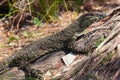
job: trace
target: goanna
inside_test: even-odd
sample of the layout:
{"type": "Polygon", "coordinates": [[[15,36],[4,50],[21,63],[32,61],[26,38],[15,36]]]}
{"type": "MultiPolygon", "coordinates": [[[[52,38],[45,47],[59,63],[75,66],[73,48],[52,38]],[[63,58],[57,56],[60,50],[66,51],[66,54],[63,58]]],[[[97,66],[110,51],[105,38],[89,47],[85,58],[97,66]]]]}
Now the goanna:
{"type": "Polygon", "coordinates": [[[74,37],[75,33],[79,33],[83,31],[85,29],[91,24],[95,21],[99,19],[99,18],[103,18],[104,17],[103,14],[99,13],[86,13],[88,14],[84,14],[81,16],[75,21],[71,24],[65,29],[60,32],[59,32],[55,34],[42,39],[40,39],[24,47],[20,50],[16,52],[11,56],[6,59],[5,59],[1,61],[0,62],[0,71],[1,71],[7,68],[15,66],[21,66],[26,64],[26,66],[29,62],[33,61],[38,58],[52,51],[53,51],[63,48],[64,46],[68,46],[66,45],[73,40],[73,35],[74,37]]]}

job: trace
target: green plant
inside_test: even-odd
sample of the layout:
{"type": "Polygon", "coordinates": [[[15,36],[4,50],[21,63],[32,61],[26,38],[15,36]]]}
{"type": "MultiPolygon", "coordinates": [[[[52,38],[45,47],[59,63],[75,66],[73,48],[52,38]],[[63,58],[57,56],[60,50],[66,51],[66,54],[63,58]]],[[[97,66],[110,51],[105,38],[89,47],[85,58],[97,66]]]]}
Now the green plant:
{"type": "Polygon", "coordinates": [[[100,43],[104,41],[105,37],[103,34],[98,41],[96,41],[95,45],[97,48],[100,44],[100,43]]]}
{"type": "Polygon", "coordinates": [[[106,62],[110,61],[112,58],[114,54],[113,53],[109,53],[102,61],[101,63],[104,64],[106,62]]]}
{"type": "Polygon", "coordinates": [[[56,16],[58,13],[58,7],[63,0],[37,0],[39,1],[35,1],[38,3],[33,3],[32,6],[32,10],[33,16],[37,17],[44,21],[49,22],[50,20],[51,15],[52,16],[56,17],[56,16]]]}
{"type": "Polygon", "coordinates": [[[10,36],[8,39],[8,43],[9,45],[13,45],[15,43],[11,43],[16,40],[17,41],[21,38],[17,35],[14,36],[14,35],[10,36]]]}
{"type": "Polygon", "coordinates": [[[9,43],[15,40],[15,37],[11,36],[9,38],[9,43]]]}
{"type": "Polygon", "coordinates": [[[38,26],[42,26],[43,24],[43,22],[37,18],[34,18],[33,23],[38,26]]]}
{"type": "Polygon", "coordinates": [[[9,47],[10,46],[14,45],[13,41],[16,40],[15,37],[11,36],[7,39],[9,39],[8,42],[9,47]]]}
{"type": "Polygon", "coordinates": [[[23,36],[28,37],[30,36],[30,33],[28,31],[24,31],[23,34],[23,36]]]}
{"type": "MultiPolygon", "coordinates": [[[[16,13],[18,13],[22,11],[24,11],[24,12],[32,14],[32,16],[37,18],[41,20],[41,22],[46,21],[46,22],[50,22],[51,20],[51,16],[52,18],[52,20],[57,18],[58,14],[61,9],[60,9],[62,6],[63,10],[69,11],[69,7],[76,7],[78,11],[78,8],[81,8],[79,7],[81,4],[82,3],[86,0],[74,0],[76,1],[72,0],[16,0],[18,1],[14,0],[8,0],[8,5],[10,9],[8,14],[6,14],[4,15],[9,17],[10,16],[16,15],[16,13]],[[16,8],[15,4],[17,3],[19,3],[19,7],[18,4],[16,8]],[[72,4],[72,6],[68,6],[70,5],[72,4]],[[25,4],[22,4],[23,3],[25,4]]],[[[3,15],[2,13],[1,15],[3,15]]]]}
{"type": "Polygon", "coordinates": [[[95,45],[97,48],[100,44],[100,42],[98,41],[96,41],[95,45]]]}

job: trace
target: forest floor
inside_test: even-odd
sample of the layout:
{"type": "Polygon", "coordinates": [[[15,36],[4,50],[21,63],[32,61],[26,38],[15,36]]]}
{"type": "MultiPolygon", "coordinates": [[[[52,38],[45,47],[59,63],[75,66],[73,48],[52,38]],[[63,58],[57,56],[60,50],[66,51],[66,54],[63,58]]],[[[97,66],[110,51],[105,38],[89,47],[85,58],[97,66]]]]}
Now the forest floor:
{"type": "MultiPolygon", "coordinates": [[[[49,24],[50,23],[44,23],[42,26],[38,27],[35,25],[27,25],[26,27],[25,23],[22,28],[21,28],[19,32],[18,32],[15,30],[10,31],[6,31],[5,27],[7,26],[8,27],[9,23],[6,19],[6,21],[0,21],[0,60],[1,60],[8,57],[14,53],[14,52],[19,50],[25,46],[25,45],[29,44],[34,41],[38,40],[38,39],[46,37],[46,36],[54,34],[62,30],[68,26],[70,24],[79,16],[82,14],[83,14],[83,12],[79,13],[78,13],[74,11],[72,12],[71,11],[67,12],[61,13],[61,15],[59,15],[57,20],[56,21],[49,24]]],[[[109,14],[112,10],[112,9],[113,8],[108,5],[105,6],[104,3],[103,5],[99,5],[94,7],[94,9],[100,10],[104,12],[105,13],[109,14]]],[[[112,1],[111,3],[113,4],[112,1]]]]}

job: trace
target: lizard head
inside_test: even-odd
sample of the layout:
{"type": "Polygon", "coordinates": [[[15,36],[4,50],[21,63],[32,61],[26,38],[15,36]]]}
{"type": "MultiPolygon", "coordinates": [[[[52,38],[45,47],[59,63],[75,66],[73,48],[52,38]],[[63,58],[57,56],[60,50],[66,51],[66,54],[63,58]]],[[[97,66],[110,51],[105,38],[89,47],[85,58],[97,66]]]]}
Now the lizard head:
{"type": "Polygon", "coordinates": [[[80,24],[79,26],[82,28],[82,27],[85,28],[86,28],[96,21],[101,19],[105,17],[106,15],[102,13],[94,12],[96,13],[88,13],[84,14],[78,18],[78,20],[80,24]]]}
{"type": "Polygon", "coordinates": [[[90,13],[86,13],[80,16],[77,20],[79,24],[78,23],[80,30],[79,28],[78,33],[83,31],[93,23],[96,21],[101,19],[105,17],[106,15],[102,13],[98,12],[93,12],[95,13],[92,12],[90,13]]]}

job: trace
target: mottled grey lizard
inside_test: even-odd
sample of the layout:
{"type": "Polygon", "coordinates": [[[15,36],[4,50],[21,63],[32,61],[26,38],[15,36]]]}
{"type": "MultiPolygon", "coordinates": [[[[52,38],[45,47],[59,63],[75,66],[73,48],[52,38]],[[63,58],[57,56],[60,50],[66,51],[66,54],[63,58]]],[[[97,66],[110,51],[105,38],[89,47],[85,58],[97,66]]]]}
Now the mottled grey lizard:
{"type": "Polygon", "coordinates": [[[40,39],[24,47],[20,50],[16,52],[11,56],[8,58],[1,61],[0,62],[0,71],[1,71],[7,68],[15,66],[22,66],[27,64],[32,61],[33,61],[38,58],[52,51],[53,51],[63,48],[64,46],[68,46],[66,45],[75,39],[73,38],[75,34],[75,33],[79,33],[83,31],[85,29],[91,24],[95,21],[99,19],[99,18],[103,18],[104,16],[103,14],[99,13],[86,13],[88,14],[84,14],[81,16],[75,21],[65,29],[60,32],[58,32],[58,33],[47,37],[42,39],[40,39]]]}

